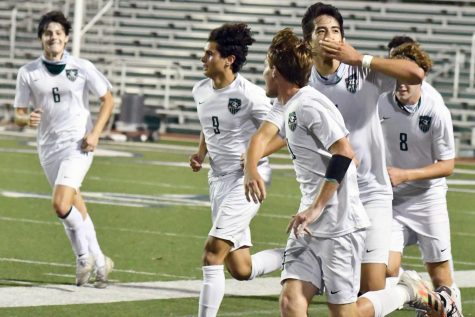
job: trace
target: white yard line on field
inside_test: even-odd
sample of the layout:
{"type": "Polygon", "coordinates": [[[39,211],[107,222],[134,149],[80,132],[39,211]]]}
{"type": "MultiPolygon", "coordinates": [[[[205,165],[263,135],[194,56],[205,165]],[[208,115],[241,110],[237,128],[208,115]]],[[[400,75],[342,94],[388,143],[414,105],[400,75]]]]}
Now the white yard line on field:
{"type": "MultiPolygon", "coordinates": [[[[123,283],[111,284],[108,288],[99,290],[89,285],[85,287],[78,287],[71,285],[44,285],[25,287],[6,287],[0,288],[0,307],[22,307],[59,305],[104,303],[180,298],[195,298],[199,296],[202,280],[181,280],[180,281],[129,283],[123,283]]],[[[268,277],[242,282],[230,279],[226,280],[226,295],[243,296],[261,296],[278,295],[281,289],[279,277],[268,277]]],[[[475,271],[457,271],[454,277],[459,287],[475,287],[475,271]]],[[[427,279],[428,275],[422,272],[423,278],[427,279]]]]}

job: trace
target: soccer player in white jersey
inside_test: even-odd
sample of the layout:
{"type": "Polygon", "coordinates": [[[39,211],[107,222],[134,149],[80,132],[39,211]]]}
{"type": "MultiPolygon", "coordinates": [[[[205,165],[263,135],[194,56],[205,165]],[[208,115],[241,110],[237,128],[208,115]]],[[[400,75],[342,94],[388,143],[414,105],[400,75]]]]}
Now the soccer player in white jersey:
{"type": "MultiPolygon", "coordinates": [[[[398,80],[395,90],[383,93],[377,101],[386,145],[388,170],[394,192],[393,209],[393,224],[391,249],[388,268],[394,277],[398,275],[404,246],[418,243],[425,264],[433,284],[440,296],[445,298],[444,302],[447,316],[461,316],[461,309],[455,299],[457,290],[452,291],[454,284],[451,267],[449,262],[452,258],[451,251],[450,227],[446,199],[447,184],[444,178],[453,172],[455,155],[453,130],[450,112],[439,95],[434,95],[423,90],[421,85],[411,85],[398,80]]],[[[394,48],[391,53],[391,58],[414,60],[427,74],[432,64],[430,58],[420,47],[418,43],[407,43],[394,48]]],[[[438,307],[434,312],[438,312],[444,308],[438,307]]]]}
{"type": "MultiPolygon", "coordinates": [[[[246,201],[243,183],[243,172],[240,159],[245,150],[250,137],[257,129],[260,123],[270,110],[271,105],[263,90],[240,75],[239,72],[245,62],[249,46],[254,42],[250,29],[245,23],[224,25],[211,31],[201,59],[207,79],[197,82],[193,89],[193,95],[202,129],[197,153],[190,156],[190,166],[195,173],[201,169],[204,158],[208,153],[211,167],[208,175],[213,224],[205,244],[202,262],[203,282],[199,302],[199,317],[216,316],[224,294],[225,281],[224,263],[232,276],[239,280],[248,280],[281,268],[283,249],[266,250],[250,256],[251,237],[249,225],[259,208],[259,204],[246,201]]],[[[260,171],[270,177],[270,168],[267,158],[260,161],[260,171]]]]}
{"type": "Polygon", "coordinates": [[[285,252],[281,279],[283,286],[280,298],[281,316],[307,316],[307,311],[313,297],[325,290],[331,315],[337,317],[364,317],[383,316],[393,311],[406,302],[413,301],[425,306],[423,299],[430,293],[416,272],[405,272],[399,284],[390,289],[367,293],[357,300],[359,287],[360,267],[365,245],[365,230],[370,223],[359,197],[356,166],[354,160],[354,153],[347,137],[348,133],[341,115],[327,97],[307,85],[312,63],[312,53],[307,43],[297,38],[290,29],[284,29],[275,36],[268,51],[264,73],[267,96],[277,98],[266,120],[252,137],[246,154],[245,167],[245,186],[249,198],[260,201],[264,200],[262,178],[259,174],[258,163],[260,158],[278,148],[276,139],[280,138],[281,145],[286,139],[302,195],[298,213],[293,217],[289,225],[290,234],[285,252]]]}
{"type": "Polygon", "coordinates": [[[424,75],[423,70],[411,61],[386,59],[361,54],[345,41],[344,36],[343,19],[338,9],[331,5],[316,3],[309,7],[305,13],[301,23],[304,37],[311,44],[314,55],[314,62],[309,84],[329,98],[340,111],[350,132],[349,138],[359,164],[357,169],[360,197],[372,224],[368,230],[362,264],[361,285],[361,293],[384,288],[386,275],[390,238],[387,233],[390,232],[392,217],[391,205],[392,193],[390,182],[386,169],[384,143],[376,105],[379,94],[394,88],[395,78],[413,84],[420,83],[424,75]]]}
{"type": "Polygon", "coordinates": [[[80,286],[87,283],[94,268],[97,269],[95,287],[106,288],[108,275],[112,269],[114,263],[103,254],[97,241],[95,229],[79,190],[82,182],[92,162],[93,152],[98,144],[99,137],[113,109],[113,100],[110,82],[88,61],[70,56],[65,49],[69,36],[71,25],[62,12],[52,11],[41,17],[38,28],[38,35],[43,51],[42,56],[20,68],[17,77],[16,93],[14,105],[17,125],[38,127],[37,146],[41,165],[53,190],[52,204],[57,215],[62,222],[76,257],[76,284],[80,286]],[[95,126],[92,123],[88,100],[88,92],[92,92],[101,98],[101,108],[95,126]],[[28,111],[30,104],[35,108],[32,112],[28,111]]]}

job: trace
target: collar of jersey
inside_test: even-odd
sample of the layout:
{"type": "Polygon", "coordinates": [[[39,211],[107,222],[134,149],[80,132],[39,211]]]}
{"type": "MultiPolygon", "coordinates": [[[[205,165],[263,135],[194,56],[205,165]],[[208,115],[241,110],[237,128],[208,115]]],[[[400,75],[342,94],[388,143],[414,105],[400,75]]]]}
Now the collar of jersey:
{"type": "Polygon", "coordinates": [[[55,75],[61,73],[64,69],[69,58],[69,53],[65,50],[61,59],[62,60],[56,61],[47,60],[43,53],[43,55],[41,55],[41,59],[43,63],[49,72],[55,75]]]}
{"type": "Polygon", "coordinates": [[[322,75],[318,73],[318,71],[314,65],[314,74],[317,79],[322,83],[326,85],[334,85],[338,83],[343,77],[348,65],[345,64],[341,62],[337,70],[337,71],[327,76],[322,76],[322,75]]]}
{"type": "Polygon", "coordinates": [[[394,98],[396,102],[396,103],[400,109],[409,114],[414,114],[420,108],[422,97],[422,93],[421,95],[417,103],[418,104],[410,105],[403,105],[398,99],[394,93],[394,98]]]}

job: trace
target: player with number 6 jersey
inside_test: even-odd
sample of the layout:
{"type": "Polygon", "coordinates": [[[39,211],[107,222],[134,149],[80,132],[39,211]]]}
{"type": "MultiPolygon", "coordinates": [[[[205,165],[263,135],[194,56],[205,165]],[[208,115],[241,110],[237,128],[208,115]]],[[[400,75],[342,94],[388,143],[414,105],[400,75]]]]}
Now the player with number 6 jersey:
{"type": "Polygon", "coordinates": [[[20,68],[17,77],[16,93],[14,105],[16,123],[21,126],[38,127],[37,146],[41,165],[53,190],[53,208],[62,222],[76,257],[76,284],[80,286],[87,283],[94,269],[96,270],[96,287],[103,288],[107,286],[107,278],[113,266],[113,261],[103,254],[97,240],[95,229],[79,189],[93,159],[93,152],[97,146],[99,137],[111,114],[114,105],[109,81],[88,61],[71,56],[65,49],[69,36],[71,25],[62,12],[52,11],[41,17],[38,28],[38,37],[43,49],[42,56],[20,68]],[[90,91],[101,99],[101,107],[95,124],[92,123],[88,97],[90,91]],[[29,112],[30,105],[34,110],[29,112]]]}

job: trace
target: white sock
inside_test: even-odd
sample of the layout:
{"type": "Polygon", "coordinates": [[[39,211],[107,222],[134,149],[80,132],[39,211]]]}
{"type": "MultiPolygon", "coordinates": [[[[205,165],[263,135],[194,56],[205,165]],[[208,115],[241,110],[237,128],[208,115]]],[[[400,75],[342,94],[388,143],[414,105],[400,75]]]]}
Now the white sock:
{"type": "Polygon", "coordinates": [[[378,291],[367,292],[361,296],[367,298],[373,305],[375,313],[374,317],[382,317],[387,315],[396,310],[400,307],[405,303],[410,300],[410,297],[407,288],[401,285],[397,285],[389,289],[386,289],[378,291]]]}
{"type": "Polygon", "coordinates": [[[86,237],[88,242],[88,249],[89,253],[93,255],[95,259],[95,263],[97,267],[101,267],[105,265],[105,258],[103,253],[101,250],[97,239],[95,230],[94,225],[91,218],[88,213],[85,220],[84,221],[84,225],[86,233],[86,237]]]}
{"type": "Polygon", "coordinates": [[[255,279],[254,278],[277,270],[282,267],[283,256],[284,250],[282,247],[277,249],[271,249],[262,251],[255,254],[251,256],[252,262],[252,270],[249,280],[255,279]]]}
{"type": "Polygon", "coordinates": [[[456,285],[454,281],[452,285],[450,288],[452,292],[452,296],[455,300],[459,309],[460,309],[460,312],[462,312],[462,307],[461,292],[457,285],[456,285]]]}
{"type": "Polygon", "coordinates": [[[72,205],[71,209],[65,218],[60,218],[63,224],[66,233],[71,243],[72,247],[77,259],[86,259],[89,254],[88,249],[88,245],[84,223],[81,213],[72,205]]]}
{"type": "Polygon", "coordinates": [[[222,265],[215,265],[211,266],[202,266],[203,274],[203,282],[200,294],[199,303],[199,308],[198,317],[215,317],[218,311],[222,300],[224,296],[225,283],[224,266],[222,265]]]}
{"type": "Polygon", "coordinates": [[[385,289],[388,289],[393,287],[397,285],[401,276],[404,271],[405,270],[401,267],[400,266],[398,277],[388,277],[386,278],[386,282],[385,289]]]}

